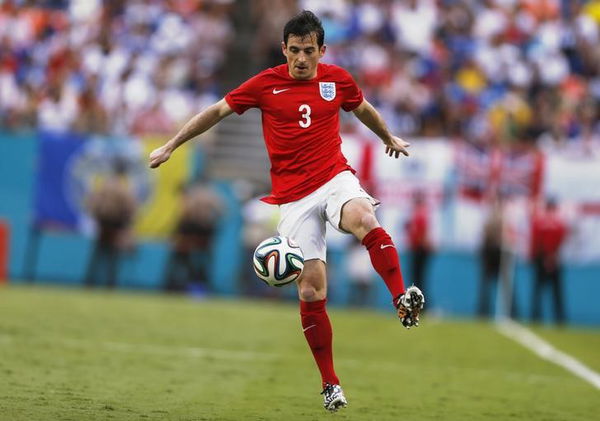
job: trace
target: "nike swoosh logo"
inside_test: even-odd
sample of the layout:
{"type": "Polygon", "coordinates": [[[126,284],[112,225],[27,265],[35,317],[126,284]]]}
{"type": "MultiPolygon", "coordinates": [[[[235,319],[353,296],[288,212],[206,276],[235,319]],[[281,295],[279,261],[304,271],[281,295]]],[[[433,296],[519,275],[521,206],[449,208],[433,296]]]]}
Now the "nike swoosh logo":
{"type": "Polygon", "coordinates": [[[388,247],[393,247],[395,246],[390,244],[386,245],[383,245],[383,243],[380,247],[380,249],[384,249],[388,247]]]}
{"type": "Polygon", "coordinates": [[[275,87],[272,92],[272,93],[276,95],[277,94],[281,93],[290,89],[292,88],[288,88],[277,90],[275,87]]]}
{"type": "Polygon", "coordinates": [[[303,333],[304,332],[311,328],[316,326],[316,324],[312,324],[314,325],[311,325],[303,329],[303,333]]]}

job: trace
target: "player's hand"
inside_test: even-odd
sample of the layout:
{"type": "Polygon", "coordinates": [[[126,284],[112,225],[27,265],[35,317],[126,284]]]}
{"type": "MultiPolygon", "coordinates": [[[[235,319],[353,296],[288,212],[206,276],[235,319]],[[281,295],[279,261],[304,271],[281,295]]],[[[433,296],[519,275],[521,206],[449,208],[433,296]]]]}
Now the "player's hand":
{"type": "Polygon", "coordinates": [[[409,156],[407,149],[411,144],[398,137],[393,136],[386,142],[384,142],[386,146],[386,153],[391,157],[399,158],[400,153],[406,156],[409,156]]]}
{"type": "Polygon", "coordinates": [[[149,164],[150,168],[156,168],[166,161],[170,158],[172,151],[166,144],[152,151],[149,156],[149,164]]]}

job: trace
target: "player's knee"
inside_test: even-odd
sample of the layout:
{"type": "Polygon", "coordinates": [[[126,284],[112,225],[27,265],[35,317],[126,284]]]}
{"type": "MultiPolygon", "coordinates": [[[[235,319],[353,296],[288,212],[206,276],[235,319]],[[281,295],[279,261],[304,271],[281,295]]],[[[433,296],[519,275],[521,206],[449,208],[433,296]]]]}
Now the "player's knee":
{"type": "Polygon", "coordinates": [[[360,220],[360,225],[362,229],[366,232],[368,232],[375,228],[379,226],[379,224],[374,214],[370,212],[366,212],[361,215],[360,220]]]}
{"type": "Polygon", "coordinates": [[[299,291],[300,300],[309,302],[318,301],[320,298],[317,289],[312,286],[302,286],[299,291]]]}
{"type": "Polygon", "coordinates": [[[326,298],[326,274],[325,265],[323,261],[313,259],[305,262],[304,270],[297,284],[299,298],[303,301],[313,302],[314,301],[318,301],[326,298]]]}
{"type": "Polygon", "coordinates": [[[365,224],[370,226],[373,222],[374,216],[371,205],[368,203],[363,203],[362,201],[352,200],[344,205],[342,209],[342,226],[346,231],[353,232],[364,229],[365,224]]]}
{"type": "Polygon", "coordinates": [[[298,290],[299,298],[303,301],[311,302],[321,300],[326,298],[326,289],[322,282],[311,282],[310,279],[304,279],[300,284],[298,290]]]}

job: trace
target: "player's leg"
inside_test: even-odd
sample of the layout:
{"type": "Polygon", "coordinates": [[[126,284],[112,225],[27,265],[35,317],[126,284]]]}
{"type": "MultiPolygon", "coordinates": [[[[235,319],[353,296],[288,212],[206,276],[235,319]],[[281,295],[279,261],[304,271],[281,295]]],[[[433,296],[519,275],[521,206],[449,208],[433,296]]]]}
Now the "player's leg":
{"type": "Polygon", "coordinates": [[[418,324],[419,315],[424,303],[424,298],[420,290],[416,286],[411,286],[409,291],[405,291],[398,253],[390,236],[380,225],[375,215],[372,200],[364,197],[356,197],[347,201],[342,205],[339,226],[342,230],[351,233],[357,237],[368,250],[373,267],[383,279],[392,296],[394,304],[398,310],[398,315],[406,328],[418,324]]]}
{"type": "Polygon", "coordinates": [[[304,335],[312,352],[320,372],[323,386],[327,384],[339,384],[339,379],[334,371],[332,345],[332,327],[326,311],[326,295],[327,291],[325,262],[317,259],[305,261],[303,272],[297,283],[300,306],[301,323],[304,335]]]}
{"type": "Polygon", "coordinates": [[[353,234],[368,249],[373,266],[383,279],[392,296],[396,297],[404,293],[405,289],[397,252],[394,244],[391,238],[387,233],[380,225],[374,213],[373,207],[369,200],[365,198],[355,198],[348,201],[343,205],[341,213],[340,227],[345,231],[353,234]]]}
{"type": "Polygon", "coordinates": [[[297,283],[300,306],[301,322],[304,334],[318,367],[321,375],[324,399],[324,407],[329,410],[334,411],[348,404],[340,386],[340,382],[335,372],[333,360],[333,351],[332,347],[333,335],[332,327],[326,310],[327,294],[326,272],[325,263],[319,259],[306,260],[303,272],[297,283]]]}
{"type": "Polygon", "coordinates": [[[318,191],[298,201],[280,206],[281,218],[278,228],[280,234],[293,239],[302,249],[305,259],[305,264],[302,275],[297,282],[302,329],[321,375],[325,408],[334,411],[348,404],[339,385],[340,381],[335,372],[333,360],[332,337],[332,327],[326,310],[327,296],[326,267],[325,222],[320,195],[324,192],[318,191]]]}
{"type": "Polygon", "coordinates": [[[316,302],[325,300],[327,296],[326,267],[325,263],[319,259],[311,259],[309,260],[305,260],[302,274],[297,282],[298,292],[298,296],[301,302],[316,302]]]}
{"type": "Polygon", "coordinates": [[[423,306],[424,298],[420,290],[414,286],[405,291],[400,265],[399,258],[392,239],[380,225],[373,210],[380,203],[363,190],[357,178],[351,172],[347,171],[339,174],[328,183],[329,187],[326,206],[326,216],[331,225],[340,232],[353,234],[367,248],[373,267],[383,279],[392,296],[394,304],[398,310],[398,315],[404,326],[409,327],[418,324],[418,316],[423,306]]]}

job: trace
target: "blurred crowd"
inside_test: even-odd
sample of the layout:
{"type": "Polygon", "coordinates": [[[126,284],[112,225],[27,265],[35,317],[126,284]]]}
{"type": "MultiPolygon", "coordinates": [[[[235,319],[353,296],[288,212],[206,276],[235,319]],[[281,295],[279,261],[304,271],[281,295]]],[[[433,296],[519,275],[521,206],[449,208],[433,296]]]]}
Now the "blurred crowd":
{"type": "MultiPolygon", "coordinates": [[[[599,40],[600,0],[257,0],[247,3],[252,36],[248,69],[240,69],[240,81],[262,68],[283,63],[280,47],[282,28],[291,15],[304,8],[312,10],[324,21],[327,49],[325,60],[344,66],[353,73],[369,100],[377,105],[396,132],[403,135],[447,136],[491,143],[506,143],[544,139],[565,142],[600,142],[600,57],[599,40]]],[[[230,0],[49,0],[45,1],[5,0],[0,3],[0,125],[6,127],[35,127],[58,130],[70,129],[95,133],[170,132],[189,116],[226,93],[220,83],[221,72],[237,36],[232,14],[243,3],[230,0]]]]}
{"type": "Polygon", "coordinates": [[[50,0],[44,1],[0,0],[0,127],[35,127],[50,130],[73,130],[86,133],[105,134],[127,134],[141,132],[165,133],[173,131],[177,124],[216,99],[221,93],[217,76],[223,64],[233,37],[233,29],[229,15],[233,4],[232,0],[171,0],[167,1],[149,0],[50,0]]]}
{"type": "Polygon", "coordinates": [[[592,141],[599,138],[600,63],[599,34],[600,2],[577,0],[419,0],[385,1],[303,0],[301,4],[321,16],[325,25],[328,59],[351,70],[369,99],[380,107],[395,130],[404,135],[447,136],[490,142],[506,143],[533,140],[542,137],[559,141],[592,141]]]}

